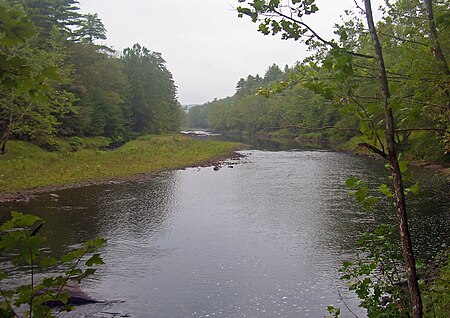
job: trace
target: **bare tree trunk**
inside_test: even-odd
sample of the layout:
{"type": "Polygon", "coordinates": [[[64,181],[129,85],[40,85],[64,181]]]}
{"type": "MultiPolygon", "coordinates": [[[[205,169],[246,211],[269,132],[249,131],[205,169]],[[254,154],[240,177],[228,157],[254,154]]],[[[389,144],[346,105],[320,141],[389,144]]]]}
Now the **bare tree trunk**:
{"type": "Polygon", "coordinates": [[[440,61],[444,71],[446,75],[450,75],[450,72],[448,64],[441,48],[440,43],[438,37],[433,11],[432,0],[424,0],[424,4],[427,14],[427,18],[429,25],[429,32],[432,43],[434,53],[436,58],[440,61]]]}
{"type": "Polygon", "coordinates": [[[408,288],[411,300],[412,314],[414,318],[422,318],[422,302],[419,288],[411,239],[409,231],[406,208],[403,182],[396,151],[395,132],[392,110],[389,104],[390,94],[382,50],[377,33],[373,18],[372,9],[370,0],[364,0],[365,8],[365,12],[378,66],[379,70],[379,81],[381,88],[385,116],[386,126],[387,159],[390,164],[396,203],[397,224],[399,229],[400,237],[404,260],[407,272],[407,276],[408,288]]]}

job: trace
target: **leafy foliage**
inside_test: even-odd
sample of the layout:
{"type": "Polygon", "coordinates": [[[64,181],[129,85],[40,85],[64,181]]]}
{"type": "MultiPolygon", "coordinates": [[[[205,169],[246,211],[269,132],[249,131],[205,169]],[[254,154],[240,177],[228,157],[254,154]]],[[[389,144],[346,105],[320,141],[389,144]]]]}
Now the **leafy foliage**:
{"type": "Polygon", "coordinates": [[[80,14],[78,0],[0,0],[0,153],[6,152],[6,142],[11,139],[25,139],[53,150],[54,136],[103,136],[116,140],[126,141],[145,133],[157,133],[178,131],[183,114],[176,98],[176,87],[161,55],[137,44],[126,50],[122,56],[107,47],[95,45],[94,41],[106,38],[106,29],[97,14],[80,14]]]}
{"type": "Polygon", "coordinates": [[[128,79],[130,89],[128,97],[128,120],[131,130],[138,133],[160,133],[166,131],[175,131],[179,125],[181,119],[180,114],[180,106],[176,98],[176,88],[171,74],[165,66],[165,62],[160,53],[150,51],[146,48],[136,44],[131,48],[124,49],[123,57],[125,73],[128,79]]]}
{"type": "MultiPolygon", "coordinates": [[[[288,128],[295,134],[305,135],[312,131],[319,131],[323,137],[341,141],[356,137],[379,149],[386,149],[387,145],[384,140],[385,116],[380,103],[382,96],[379,89],[377,63],[373,54],[372,41],[363,23],[364,15],[358,10],[347,10],[340,23],[336,25],[334,38],[327,40],[316,32],[310,24],[313,20],[306,18],[318,10],[315,1],[301,1],[241,0],[238,9],[239,17],[247,16],[258,25],[258,31],[264,34],[280,35],[284,39],[290,39],[305,42],[313,54],[292,68],[286,67],[273,83],[268,77],[249,76],[238,81],[236,94],[224,103],[220,100],[209,103],[208,115],[210,128],[224,130],[268,131],[288,128]],[[253,117],[242,122],[250,108],[254,110],[253,117]],[[256,94],[268,97],[268,101],[258,100],[256,94]],[[316,102],[309,103],[312,96],[316,102]],[[260,107],[251,107],[252,102],[260,107]]],[[[436,57],[434,43],[429,35],[427,15],[422,1],[387,1],[383,8],[384,14],[377,28],[382,46],[390,93],[389,104],[392,108],[396,126],[395,137],[398,150],[411,158],[448,163],[449,117],[450,90],[448,76],[442,61],[436,57]]],[[[444,57],[449,55],[448,18],[449,8],[437,0],[433,5],[437,30],[444,57]]],[[[275,71],[272,65],[268,71],[275,71]]]]}
{"type": "MultiPolygon", "coordinates": [[[[52,257],[47,256],[42,249],[46,238],[38,234],[44,224],[43,220],[36,216],[13,211],[10,219],[0,226],[1,237],[0,242],[0,249],[13,255],[12,262],[16,267],[23,267],[29,274],[30,284],[7,288],[3,283],[0,292],[2,297],[0,303],[0,313],[2,317],[19,317],[24,305],[29,307],[24,317],[54,317],[51,305],[55,303],[63,304],[60,310],[69,311],[73,309],[69,304],[70,295],[65,289],[70,279],[79,281],[95,273],[97,265],[105,264],[99,254],[95,252],[106,242],[102,239],[89,240],[80,247],[61,257],[59,261],[52,257]],[[46,275],[37,281],[36,274],[51,268],[58,268],[64,274],[52,276],[46,275]]],[[[9,278],[7,272],[0,271],[0,281],[9,278]]]]}
{"type": "Polygon", "coordinates": [[[428,271],[427,276],[421,286],[423,291],[424,305],[426,312],[425,317],[442,318],[447,317],[450,310],[450,254],[448,251],[448,247],[443,246],[444,252],[436,257],[434,266],[435,267],[428,271]]]}
{"type": "Polygon", "coordinates": [[[359,248],[356,256],[356,260],[352,261],[345,261],[340,271],[342,274],[341,279],[348,281],[349,289],[354,291],[361,301],[360,306],[367,309],[368,317],[409,317],[408,308],[409,309],[407,288],[403,285],[406,278],[405,271],[402,265],[403,258],[398,243],[398,234],[394,227],[389,225],[383,224],[373,230],[372,232],[363,234],[358,243],[359,248]]]}

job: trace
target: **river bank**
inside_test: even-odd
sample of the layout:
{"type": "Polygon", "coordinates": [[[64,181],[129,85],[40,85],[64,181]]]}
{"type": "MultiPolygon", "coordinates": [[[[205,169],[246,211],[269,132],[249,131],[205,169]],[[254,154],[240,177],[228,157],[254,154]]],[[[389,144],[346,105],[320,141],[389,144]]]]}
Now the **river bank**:
{"type": "Polygon", "coordinates": [[[36,193],[95,184],[124,182],[125,181],[146,179],[158,172],[196,166],[209,166],[227,158],[239,156],[235,151],[244,147],[240,143],[197,140],[179,135],[167,135],[163,136],[145,136],[129,142],[116,150],[82,149],[75,152],[62,150],[49,152],[27,142],[10,142],[9,151],[6,155],[0,157],[0,201],[28,200],[36,193]]]}
{"type": "MultiPolygon", "coordinates": [[[[225,132],[217,131],[210,131],[199,129],[193,129],[184,133],[194,136],[227,136],[226,140],[237,141],[245,144],[249,143],[254,139],[264,141],[264,140],[276,142],[286,148],[315,149],[324,149],[362,156],[369,157],[375,160],[384,160],[366,148],[358,145],[362,141],[358,138],[345,139],[329,138],[324,137],[319,133],[309,133],[300,135],[286,130],[282,130],[266,132],[259,132],[252,134],[240,131],[225,132]],[[198,134],[199,131],[207,133],[205,134],[198,134]]],[[[439,172],[445,175],[450,175],[450,166],[442,161],[436,160],[427,160],[410,153],[403,154],[403,159],[407,161],[410,166],[423,168],[439,172]]],[[[223,137],[218,138],[223,140],[223,137]]]]}

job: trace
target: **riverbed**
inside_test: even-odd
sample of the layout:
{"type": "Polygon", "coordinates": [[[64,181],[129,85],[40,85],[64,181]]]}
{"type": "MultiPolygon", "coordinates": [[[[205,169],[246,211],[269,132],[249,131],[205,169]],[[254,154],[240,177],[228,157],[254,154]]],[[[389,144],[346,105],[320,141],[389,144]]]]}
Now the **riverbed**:
{"type": "MultiPolygon", "coordinates": [[[[11,210],[38,214],[46,220],[43,232],[48,238],[48,246],[59,256],[69,247],[93,237],[104,237],[108,242],[101,252],[106,263],[95,276],[82,283],[83,289],[94,298],[120,302],[82,306],[67,317],[327,317],[326,306],[341,306],[344,318],[350,316],[347,306],[360,317],[366,316],[358,307],[356,298],[339,278],[338,270],[344,260],[354,256],[356,238],[364,231],[373,229],[377,224],[395,219],[391,204],[387,202],[375,211],[364,211],[349,195],[344,181],[351,176],[364,178],[374,190],[383,182],[389,182],[383,163],[369,158],[313,148],[302,149],[290,145],[276,148],[264,146],[242,152],[246,157],[227,162],[218,170],[211,167],[200,167],[161,173],[148,180],[69,189],[43,194],[29,202],[4,203],[0,205],[0,212],[3,217],[11,210]]],[[[420,180],[422,191],[418,196],[408,198],[413,240],[421,257],[430,258],[442,243],[450,243],[447,232],[450,222],[447,181],[445,177],[425,169],[414,169],[416,179],[420,180]]]]}

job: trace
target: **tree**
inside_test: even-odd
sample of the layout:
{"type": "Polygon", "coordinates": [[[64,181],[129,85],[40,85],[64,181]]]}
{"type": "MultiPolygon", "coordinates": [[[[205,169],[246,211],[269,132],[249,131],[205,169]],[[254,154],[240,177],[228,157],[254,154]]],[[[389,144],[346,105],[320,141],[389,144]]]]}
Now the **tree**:
{"type": "Polygon", "coordinates": [[[13,7],[2,1],[0,4],[3,23],[0,24],[0,46],[1,54],[0,85],[0,126],[1,130],[0,153],[6,153],[6,144],[12,134],[16,132],[29,132],[33,129],[30,124],[33,119],[43,125],[34,130],[46,130],[42,126],[52,127],[52,118],[47,111],[50,107],[45,102],[46,96],[43,94],[47,87],[45,82],[48,76],[52,76],[55,70],[51,67],[44,67],[43,64],[38,65],[40,56],[34,53],[27,43],[35,31],[32,25],[28,21],[22,9],[18,6],[13,7]]]}
{"type": "Polygon", "coordinates": [[[73,35],[76,28],[80,22],[79,4],[77,0],[12,0],[10,1],[20,3],[24,8],[28,16],[36,27],[39,33],[39,39],[44,39],[48,37],[52,31],[53,27],[55,27],[69,37],[73,35]]]}
{"type": "Polygon", "coordinates": [[[0,2],[1,10],[5,23],[0,24],[0,34],[4,34],[0,40],[2,60],[0,68],[0,127],[1,131],[0,152],[5,154],[6,144],[12,134],[24,135],[30,137],[53,134],[57,125],[56,114],[63,112],[66,106],[70,105],[71,96],[59,87],[59,81],[64,81],[66,68],[58,69],[64,58],[61,49],[56,43],[57,34],[48,42],[53,48],[52,52],[30,47],[29,41],[35,32],[33,27],[28,21],[22,9],[17,6],[11,7],[4,2],[0,2]]]}
{"type": "Polygon", "coordinates": [[[62,118],[61,133],[65,135],[78,135],[99,136],[116,137],[125,135],[125,119],[123,111],[126,95],[127,81],[125,77],[123,65],[120,59],[113,55],[102,52],[98,46],[88,43],[84,44],[78,43],[70,45],[70,62],[74,65],[75,71],[74,78],[69,89],[78,96],[78,100],[74,103],[72,112],[66,116],[62,118]]]}
{"type": "MultiPolygon", "coordinates": [[[[388,162],[390,167],[397,215],[397,223],[400,235],[404,261],[406,267],[408,286],[411,302],[411,310],[414,317],[422,317],[422,306],[415,265],[414,257],[408,225],[402,172],[400,168],[397,152],[399,141],[399,133],[403,131],[430,130],[446,133],[447,128],[424,127],[396,129],[395,115],[401,113],[406,98],[400,94],[392,95],[392,89],[396,93],[403,92],[397,83],[415,78],[396,73],[387,68],[384,53],[384,49],[380,42],[379,31],[373,19],[371,1],[364,0],[362,7],[355,1],[366,19],[370,38],[362,29],[362,24],[357,18],[349,21],[335,32],[340,36],[339,41],[325,39],[318,34],[311,25],[305,22],[304,17],[315,13],[318,9],[314,0],[292,0],[288,1],[274,0],[256,0],[252,1],[240,0],[238,2],[248,4],[238,8],[239,16],[247,15],[255,22],[260,22],[259,31],[265,34],[281,33],[284,39],[295,39],[305,43],[318,51],[316,56],[322,67],[330,71],[335,80],[334,89],[345,96],[344,101],[356,105],[364,118],[362,132],[373,137],[374,143],[360,143],[382,157],[388,162]],[[373,98],[354,94],[362,86],[357,82],[366,81],[364,85],[378,86],[379,95],[373,98]],[[384,124],[384,139],[380,134],[380,123],[384,124]],[[382,114],[381,121],[372,118],[382,114]]],[[[433,24],[431,1],[426,1],[431,35],[434,51],[440,51],[433,24]]],[[[400,47],[405,43],[418,42],[394,35],[390,37],[400,47]]],[[[408,86],[413,97],[420,96],[421,92],[417,84],[408,86]]],[[[443,66],[444,61],[439,53],[435,56],[443,66]]],[[[444,80],[444,93],[449,82],[444,80]]],[[[430,80],[421,78],[419,82],[426,82],[430,80]]]]}
{"type": "Polygon", "coordinates": [[[127,102],[128,121],[130,125],[130,130],[139,133],[160,133],[164,131],[175,131],[179,129],[181,117],[181,109],[176,97],[176,87],[173,80],[172,75],[165,66],[165,62],[160,53],[152,52],[146,48],[136,44],[131,48],[125,49],[123,53],[124,70],[129,84],[129,92],[127,102]]]}
{"type": "Polygon", "coordinates": [[[384,62],[383,51],[378,36],[376,27],[373,18],[372,9],[370,0],[364,0],[365,12],[372,40],[379,72],[379,83],[381,88],[382,102],[384,109],[386,129],[385,130],[385,136],[387,147],[387,153],[377,152],[389,162],[391,169],[391,173],[396,202],[397,218],[404,260],[407,270],[407,275],[408,287],[411,299],[411,306],[413,317],[422,317],[422,303],[416,270],[415,261],[411,239],[409,231],[404,189],[402,173],[401,172],[396,149],[395,132],[393,112],[390,102],[390,92],[386,69],[384,62]]]}
{"type": "Polygon", "coordinates": [[[94,14],[87,14],[83,16],[80,22],[80,28],[77,32],[81,40],[92,44],[94,40],[99,39],[106,40],[106,30],[101,20],[96,13],[94,14]]]}
{"type": "Polygon", "coordinates": [[[268,69],[265,74],[263,79],[264,83],[267,83],[278,82],[282,80],[286,80],[285,75],[278,65],[274,64],[272,64],[268,69]]]}

